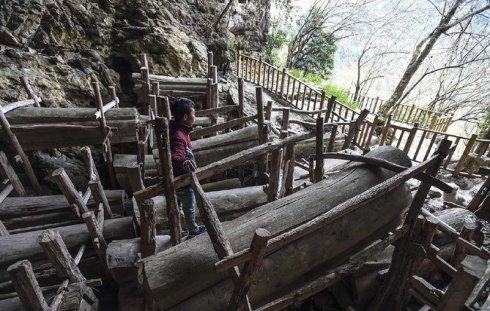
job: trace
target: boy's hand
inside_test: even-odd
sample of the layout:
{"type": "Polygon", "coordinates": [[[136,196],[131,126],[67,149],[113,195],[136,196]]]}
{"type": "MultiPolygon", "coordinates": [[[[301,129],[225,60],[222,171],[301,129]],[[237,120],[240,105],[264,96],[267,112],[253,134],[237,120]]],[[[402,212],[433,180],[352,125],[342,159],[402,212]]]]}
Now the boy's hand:
{"type": "Polygon", "coordinates": [[[184,170],[188,172],[195,171],[197,168],[197,166],[195,162],[191,160],[186,160],[183,164],[183,166],[184,170]]]}

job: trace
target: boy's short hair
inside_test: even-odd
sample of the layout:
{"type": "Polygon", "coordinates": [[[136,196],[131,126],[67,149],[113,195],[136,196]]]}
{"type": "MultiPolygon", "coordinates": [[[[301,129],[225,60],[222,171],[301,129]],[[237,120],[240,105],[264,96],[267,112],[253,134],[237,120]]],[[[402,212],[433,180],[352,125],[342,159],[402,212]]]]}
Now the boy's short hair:
{"type": "Polygon", "coordinates": [[[195,105],[193,101],[187,98],[181,97],[176,100],[172,101],[170,105],[171,112],[175,120],[178,121],[182,120],[186,114],[190,113],[192,108],[194,108],[195,105]]]}

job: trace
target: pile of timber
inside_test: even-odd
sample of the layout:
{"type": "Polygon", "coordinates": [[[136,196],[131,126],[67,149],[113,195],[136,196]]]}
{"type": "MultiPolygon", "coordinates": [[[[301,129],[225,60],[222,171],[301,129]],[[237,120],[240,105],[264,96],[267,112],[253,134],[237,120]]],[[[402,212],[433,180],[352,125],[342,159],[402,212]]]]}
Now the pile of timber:
{"type": "MultiPolygon", "coordinates": [[[[353,212],[340,213],[335,225],[330,225],[302,238],[267,256],[257,276],[257,280],[250,289],[249,297],[256,303],[264,302],[288,288],[316,269],[327,268],[356,252],[361,246],[369,244],[394,228],[399,223],[401,213],[409,205],[411,198],[408,186],[403,185],[394,191],[353,212]]],[[[185,310],[211,310],[224,309],[230,297],[233,284],[228,273],[217,273],[213,264],[218,261],[208,236],[202,235],[169,249],[144,259],[142,263],[144,278],[152,297],[160,309],[185,310]],[[186,287],[178,286],[185,280],[186,287]]],[[[330,177],[292,195],[264,205],[238,218],[223,224],[224,230],[234,250],[242,250],[248,246],[256,228],[266,228],[273,236],[307,221],[327,211],[333,207],[381,182],[393,174],[364,165],[359,165],[348,168],[330,177]]],[[[379,148],[370,155],[383,158],[400,165],[410,166],[410,160],[399,150],[392,148],[379,148]]]]}
{"type": "MultiPolygon", "coordinates": [[[[102,144],[105,138],[101,133],[99,121],[96,117],[97,108],[56,108],[34,107],[23,107],[11,111],[5,115],[10,124],[12,130],[17,137],[22,147],[26,151],[65,147],[91,145],[98,145],[102,144]]],[[[137,142],[137,132],[138,126],[145,123],[145,118],[140,116],[135,108],[119,108],[117,109],[111,109],[105,112],[107,124],[113,131],[111,137],[112,144],[137,142]]],[[[3,134],[0,136],[4,140],[3,134]]]]}
{"type": "MultiPolygon", "coordinates": [[[[47,196],[23,197],[7,197],[0,205],[0,219],[8,230],[10,234],[39,230],[47,228],[56,227],[75,224],[81,221],[73,212],[73,211],[64,195],[45,195],[47,196]]],[[[105,193],[109,203],[113,212],[120,215],[124,214],[125,190],[106,190],[105,193]]],[[[92,210],[96,208],[96,203],[91,197],[87,203],[87,207],[92,210]]]]}

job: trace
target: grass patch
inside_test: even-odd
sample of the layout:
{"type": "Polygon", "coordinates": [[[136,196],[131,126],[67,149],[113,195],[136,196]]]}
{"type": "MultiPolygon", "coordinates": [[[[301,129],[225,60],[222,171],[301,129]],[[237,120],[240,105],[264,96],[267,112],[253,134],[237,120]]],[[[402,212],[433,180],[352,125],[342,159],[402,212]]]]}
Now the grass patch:
{"type": "Polygon", "coordinates": [[[320,75],[313,73],[308,73],[306,74],[302,71],[298,69],[292,69],[288,71],[290,75],[304,82],[318,86],[324,90],[327,96],[336,96],[337,100],[338,101],[352,109],[358,108],[358,104],[349,100],[348,92],[343,89],[327,83],[327,81],[320,75]]]}

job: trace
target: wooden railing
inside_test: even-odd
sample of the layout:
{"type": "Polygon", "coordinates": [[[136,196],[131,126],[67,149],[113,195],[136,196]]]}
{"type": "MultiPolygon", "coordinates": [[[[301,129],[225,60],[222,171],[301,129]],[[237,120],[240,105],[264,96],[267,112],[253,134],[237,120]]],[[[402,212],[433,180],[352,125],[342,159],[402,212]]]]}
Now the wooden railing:
{"type": "MultiPolygon", "coordinates": [[[[469,154],[476,153],[478,159],[488,152],[490,140],[478,139],[476,134],[468,137],[446,133],[447,128],[451,123],[453,117],[411,105],[398,105],[382,126],[379,123],[376,113],[383,102],[378,98],[359,96],[360,107],[367,110],[375,116],[372,120],[364,119],[360,125],[353,142],[358,147],[365,150],[369,147],[374,136],[379,136],[379,145],[391,145],[404,150],[413,161],[423,162],[432,154],[441,139],[449,139],[456,146],[455,150],[449,154],[444,164],[444,168],[448,170],[448,166],[454,156],[459,156],[456,166],[452,170],[457,175],[463,171],[469,154]],[[392,123],[395,121],[413,124],[406,126],[392,123]]],[[[324,92],[297,79],[286,72],[259,59],[243,55],[239,53],[237,61],[237,72],[238,76],[263,87],[296,108],[290,110],[296,113],[307,114],[313,117],[325,115],[324,123],[337,122],[351,122],[359,117],[360,113],[336,100],[335,96],[328,97],[324,92]]],[[[347,133],[350,125],[339,125],[340,132],[347,133]]]]}
{"type": "MultiPolygon", "coordinates": [[[[470,153],[476,154],[476,162],[489,151],[490,140],[477,138],[476,134],[467,137],[443,132],[419,127],[419,123],[415,123],[412,127],[409,127],[392,124],[389,117],[384,125],[382,130],[379,145],[391,145],[403,149],[412,160],[418,162],[425,161],[433,152],[441,139],[446,139],[450,140],[455,148],[448,156],[443,166],[446,169],[452,170],[454,175],[461,173],[464,169],[470,153]],[[459,157],[454,168],[447,168],[453,158],[459,157]]],[[[365,133],[365,129],[361,127],[361,132],[365,133]]],[[[365,149],[368,146],[361,144],[365,149]]],[[[369,121],[364,124],[369,124],[369,121]]],[[[363,142],[368,144],[368,141],[363,142]]]]}
{"type": "MultiPolygon", "coordinates": [[[[412,105],[400,104],[395,106],[392,112],[392,120],[405,123],[412,124],[418,122],[420,127],[423,127],[437,131],[446,132],[452,121],[453,115],[443,115],[442,113],[433,111],[412,105]]],[[[382,104],[386,102],[378,97],[375,98],[366,96],[360,95],[355,99],[353,94],[349,94],[350,100],[357,103],[360,108],[367,109],[373,114],[377,114],[379,111],[382,104]]]]}

